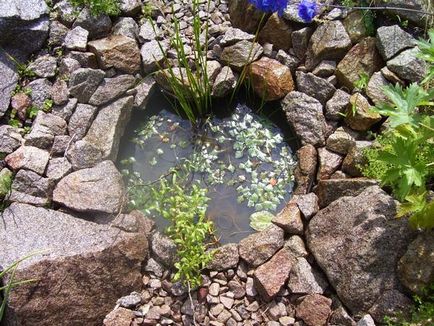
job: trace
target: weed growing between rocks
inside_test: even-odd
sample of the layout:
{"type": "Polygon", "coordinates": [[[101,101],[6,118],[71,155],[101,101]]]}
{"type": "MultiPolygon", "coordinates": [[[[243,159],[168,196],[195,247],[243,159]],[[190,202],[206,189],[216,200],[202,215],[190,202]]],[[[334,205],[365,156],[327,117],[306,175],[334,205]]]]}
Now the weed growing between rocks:
{"type": "Polygon", "coordinates": [[[112,16],[117,16],[120,12],[120,0],[68,0],[74,7],[78,8],[83,7],[88,7],[92,15],[97,16],[104,14],[112,16]]]}
{"type": "Polygon", "coordinates": [[[403,89],[400,85],[384,87],[384,93],[390,101],[376,107],[374,111],[388,117],[389,125],[385,133],[377,139],[378,146],[364,150],[369,164],[363,168],[364,174],[369,177],[379,179],[383,185],[391,187],[396,198],[402,202],[398,216],[410,216],[410,223],[417,228],[434,228],[434,201],[429,199],[429,193],[432,189],[432,179],[434,175],[434,118],[432,108],[434,104],[434,89],[429,86],[434,76],[433,72],[434,52],[434,30],[430,30],[430,42],[420,41],[421,56],[429,66],[428,74],[421,84],[428,85],[427,89],[418,84],[414,83],[403,89]]]}

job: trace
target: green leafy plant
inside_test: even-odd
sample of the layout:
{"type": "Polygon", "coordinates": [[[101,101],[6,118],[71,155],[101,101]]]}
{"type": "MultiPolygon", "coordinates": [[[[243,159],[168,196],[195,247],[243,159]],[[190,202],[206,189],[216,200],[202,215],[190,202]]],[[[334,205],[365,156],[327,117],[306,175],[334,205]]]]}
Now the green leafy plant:
{"type": "MultiPolygon", "coordinates": [[[[170,63],[163,45],[158,41],[160,49],[164,56],[164,66],[159,65],[160,73],[167,81],[170,86],[170,90],[175,100],[174,105],[177,112],[187,117],[194,126],[203,122],[204,117],[210,112],[211,96],[211,87],[207,72],[208,27],[208,19],[203,30],[202,25],[199,15],[200,0],[193,0],[192,6],[193,18],[192,22],[193,32],[193,38],[192,51],[191,55],[187,54],[181,34],[179,21],[175,16],[173,26],[174,30],[174,34],[171,40],[171,44],[175,51],[179,66],[176,68],[170,63]]],[[[155,26],[151,18],[150,21],[156,34],[155,26]]],[[[210,2],[208,1],[208,9],[210,2]]]]}
{"type": "Polygon", "coordinates": [[[355,82],[354,83],[354,87],[360,90],[361,91],[365,91],[368,84],[370,78],[369,75],[364,72],[360,72],[362,73],[359,73],[359,79],[355,82]]]}
{"type": "Polygon", "coordinates": [[[54,101],[51,99],[47,99],[46,100],[45,99],[43,103],[42,110],[45,112],[50,112],[54,104],[54,101]]]}
{"type": "Polygon", "coordinates": [[[75,8],[87,7],[90,11],[93,16],[98,16],[104,14],[112,16],[116,16],[120,14],[120,0],[68,0],[75,8]]]}
{"type": "Polygon", "coordinates": [[[431,285],[424,289],[422,294],[413,296],[414,304],[411,312],[409,317],[405,318],[402,314],[395,317],[385,317],[384,321],[387,326],[430,326],[434,324],[434,282],[431,285]]]}
{"type": "Polygon", "coordinates": [[[266,211],[260,211],[262,212],[257,212],[252,214],[250,218],[250,226],[257,231],[261,231],[264,230],[269,227],[272,223],[273,222],[271,222],[274,217],[274,215],[266,211]]]}
{"type": "Polygon", "coordinates": [[[161,178],[154,183],[145,186],[141,180],[136,179],[136,184],[130,187],[130,196],[132,207],[143,210],[145,213],[153,215],[157,214],[168,220],[171,224],[167,229],[167,233],[177,246],[177,254],[179,259],[175,264],[176,272],[174,278],[175,281],[180,280],[191,288],[199,286],[202,281],[200,272],[212,258],[212,252],[207,250],[207,242],[211,239],[213,232],[213,225],[211,221],[206,220],[205,214],[207,207],[207,203],[209,199],[206,195],[206,190],[201,188],[197,182],[188,183],[188,174],[173,168],[167,175],[161,178]]]}
{"type": "Polygon", "coordinates": [[[38,107],[37,107],[33,105],[29,107],[26,112],[27,117],[31,119],[34,119],[37,115],[39,111],[38,107]]]}

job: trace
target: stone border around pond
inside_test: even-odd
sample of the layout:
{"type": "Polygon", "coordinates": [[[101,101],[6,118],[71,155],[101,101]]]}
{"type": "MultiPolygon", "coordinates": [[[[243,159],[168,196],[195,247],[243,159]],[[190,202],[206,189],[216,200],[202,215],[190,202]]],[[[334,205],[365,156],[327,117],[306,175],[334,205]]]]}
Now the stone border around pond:
{"type": "MultiPolygon", "coordinates": [[[[136,211],[124,215],[125,191],[121,175],[113,163],[116,159],[120,141],[133,109],[145,106],[156,87],[155,79],[146,76],[139,85],[141,73],[155,70],[160,53],[155,38],[165,38],[171,15],[165,8],[155,17],[158,27],[157,36],[147,22],[139,26],[134,19],[140,10],[141,1],[123,1],[122,16],[114,21],[106,16],[93,18],[83,9],[75,20],[68,1],[56,1],[49,21],[48,9],[42,0],[20,12],[8,12],[0,20],[17,27],[6,32],[5,40],[12,40],[17,30],[31,31],[29,42],[0,44],[19,57],[26,57],[36,50],[25,46],[33,42],[39,49],[47,38],[54,51],[40,51],[30,66],[37,76],[25,86],[32,93],[18,92],[9,100],[18,76],[2,52],[0,70],[11,84],[1,88],[0,117],[11,107],[21,119],[31,104],[42,107],[50,97],[54,104],[50,113],[39,111],[28,134],[23,137],[12,126],[0,125],[0,152],[6,154],[1,173],[16,173],[8,199],[12,204],[3,212],[0,244],[6,254],[1,257],[0,264],[5,266],[35,249],[52,248],[50,252],[33,258],[21,265],[19,277],[40,279],[38,283],[14,289],[10,301],[6,323],[24,325],[69,324],[106,325],[161,325],[198,323],[208,325],[356,325],[372,325],[391,312],[409,307],[408,290],[416,286],[408,264],[423,264],[424,260],[412,261],[405,250],[417,235],[408,229],[405,221],[394,220],[395,202],[371,180],[362,178],[358,165],[362,160],[361,149],[371,145],[364,132],[379,124],[381,117],[367,112],[370,106],[384,100],[380,87],[389,83],[421,80],[425,67],[416,54],[414,39],[397,25],[378,28],[376,38],[368,37],[357,12],[333,11],[323,17],[326,21],[317,27],[294,22],[291,5],[283,16],[270,15],[260,33],[256,60],[251,67],[253,89],[270,100],[282,99],[282,107],[302,146],[297,152],[296,195],[276,217],[271,228],[247,237],[239,243],[222,246],[204,273],[204,285],[190,296],[180,284],[170,282],[170,269],[176,260],[176,247],[167,237],[154,230],[153,222],[136,211]],[[365,94],[348,92],[360,76],[360,70],[370,77],[365,94]],[[355,116],[342,117],[354,104],[356,108],[355,116]],[[53,56],[55,47],[67,49],[59,57],[53,56]]],[[[209,74],[213,83],[213,95],[224,97],[231,91],[252,44],[253,32],[261,17],[242,0],[212,2],[209,74]],[[246,22],[245,12],[253,13],[246,22]]],[[[174,14],[182,20],[185,36],[189,35],[189,11],[176,1],[174,14]]],[[[410,249],[416,251],[424,234],[419,236],[410,249]]],[[[433,247],[432,236],[427,245],[433,247]]]]}

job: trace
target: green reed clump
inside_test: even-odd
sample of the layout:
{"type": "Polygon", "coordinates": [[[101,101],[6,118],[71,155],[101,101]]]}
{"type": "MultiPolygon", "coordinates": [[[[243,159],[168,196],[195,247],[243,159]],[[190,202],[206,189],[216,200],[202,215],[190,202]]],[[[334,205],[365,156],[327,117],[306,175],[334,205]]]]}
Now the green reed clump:
{"type": "MultiPolygon", "coordinates": [[[[169,84],[171,92],[175,100],[173,101],[175,110],[180,114],[184,116],[195,126],[201,123],[210,112],[211,98],[211,87],[207,72],[208,29],[208,20],[206,20],[204,31],[202,30],[201,21],[199,15],[199,0],[193,0],[192,6],[193,16],[192,27],[193,27],[192,50],[191,54],[187,53],[181,35],[179,20],[175,16],[173,25],[174,33],[170,43],[176,53],[176,57],[178,62],[178,67],[173,67],[164,50],[160,41],[159,43],[160,49],[164,56],[163,65],[160,65],[160,71],[169,84]]],[[[208,1],[208,9],[210,2],[208,1]]],[[[151,23],[154,25],[151,19],[151,23]]]]}

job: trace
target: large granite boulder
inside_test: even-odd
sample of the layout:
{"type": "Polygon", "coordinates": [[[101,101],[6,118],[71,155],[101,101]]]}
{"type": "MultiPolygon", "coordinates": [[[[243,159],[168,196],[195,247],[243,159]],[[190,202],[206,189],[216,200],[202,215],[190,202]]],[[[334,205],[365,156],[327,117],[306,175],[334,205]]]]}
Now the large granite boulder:
{"type": "Polygon", "coordinates": [[[84,138],[84,140],[92,144],[102,152],[102,159],[107,159],[116,160],[118,152],[120,141],[124,133],[125,128],[130,118],[134,100],[133,96],[129,96],[120,99],[102,108],[93,122],[84,138]]]}
{"type": "Polygon", "coordinates": [[[355,197],[343,197],[333,202],[326,208],[321,210],[313,217],[308,226],[307,237],[308,246],[315,257],[318,264],[323,269],[342,302],[355,314],[369,312],[376,320],[381,321],[386,313],[392,313],[406,308],[407,297],[403,294],[396,270],[397,263],[406,250],[408,245],[414,236],[406,219],[396,219],[396,202],[376,185],[368,188],[355,197]]]}
{"type": "Polygon", "coordinates": [[[94,167],[77,171],[68,175],[58,183],[53,193],[53,201],[76,211],[83,212],[101,212],[115,214],[121,210],[125,195],[125,191],[122,176],[111,161],[103,161],[94,167]]]}
{"type": "Polygon", "coordinates": [[[37,279],[32,283],[14,288],[9,299],[6,317],[6,325],[38,326],[47,325],[101,325],[104,317],[113,307],[119,297],[127,294],[141,286],[141,266],[148,256],[148,242],[144,233],[128,233],[110,226],[92,223],[54,210],[14,203],[2,213],[0,233],[0,244],[3,252],[0,258],[0,265],[7,266],[15,261],[39,250],[44,250],[19,264],[15,280],[37,279]]]}
{"type": "Polygon", "coordinates": [[[48,12],[48,7],[44,0],[9,0],[0,2],[0,47],[4,49],[12,55],[22,60],[24,60],[32,53],[40,49],[48,36],[49,25],[48,12]]]}

